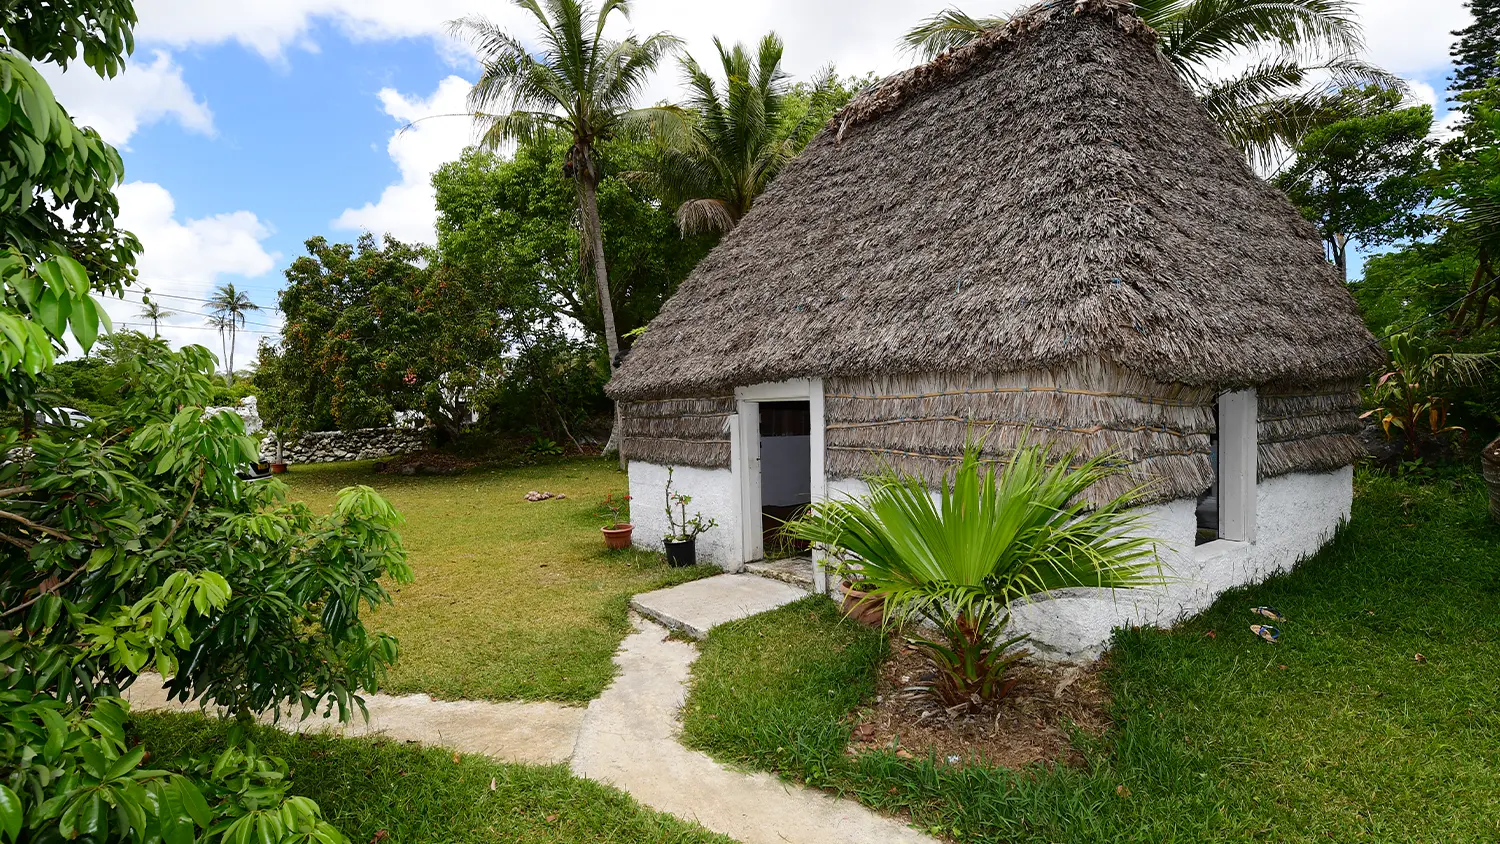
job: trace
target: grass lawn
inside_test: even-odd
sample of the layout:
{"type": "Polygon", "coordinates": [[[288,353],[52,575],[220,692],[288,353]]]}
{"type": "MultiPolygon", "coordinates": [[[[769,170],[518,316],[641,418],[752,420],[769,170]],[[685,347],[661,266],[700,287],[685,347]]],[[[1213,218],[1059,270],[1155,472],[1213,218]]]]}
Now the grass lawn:
{"type": "MultiPolygon", "coordinates": [[[[611,844],[624,841],[657,844],[730,844],[730,840],[672,817],[642,808],[624,793],[601,784],[572,777],[564,766],[541,767],[498,763],[479,756],[454,756],[451,751],[413,746],[384,740],[342,739],[319,735],[293,736],[271,728],[257,728],[253,738],[260,748],[289,762],[294,792],[316,800],[329,820],[354,842],[485,844],[493,842],[550,842],[557,844],[611,844]]],[[[192,714],[132,715],[131,729],[159,759],[218,752],[224,747],[225,723],[192,714]]]]}
{"type": "Polygon", "coordinates": [[[1492,842],[1500,839],[1500,530],[1486,516],[1482,489],[1474,477],[1424,486],[1361,474],[1352,522],[1331,545],[1287,575],[1224,595],[1210,610],[1171,631],[1141,630],[1118,633],[1105,676],[1113,694],[1114,726],[1103,740],[1086,745],[1087,769],[964,769],[886,754],[845,755],[850,728],[842,717],[871,693],[883,646],[878,636],[839,621],[831,602],[815,598],[716,630],[705,641],[684,715],[686,740],[722,759],[776,771],[843,791],[879,809],[909,813],[920,826],[960,841],[1403,841],[1492,842]],[[1281,643],[1271,646],[1251,637],[1249,606],[1274,604],[1288,616],[1281,643]]]}
{"type": "Polygon", "coordinates": [[[374,473],[369,463],[296,466],[285,476],[294,496],[322,513],[330,509],[338,489],[355,484],[369,484],[390,500],[407,521],[401,533],[415,573],[415,583],[392,589],[396,601],[373,615],[370,625],[398,636],[401,656],[382,691],[421,692],[448,699],[547,700],[583,703],[599,695],[615,674],[611,656],[627,631],[628,596],[718,572],[714,567],[670,570],[658,555],[638,551],[606,552],[594,512],[606,493],[624,493],[628,480],[612,461],[581,459],[519,469],[480,470],[454,476],[393,476],[374,473]],[[565,493],[567,499],[529,502],[522,497],[531,489],[565,493]]]}

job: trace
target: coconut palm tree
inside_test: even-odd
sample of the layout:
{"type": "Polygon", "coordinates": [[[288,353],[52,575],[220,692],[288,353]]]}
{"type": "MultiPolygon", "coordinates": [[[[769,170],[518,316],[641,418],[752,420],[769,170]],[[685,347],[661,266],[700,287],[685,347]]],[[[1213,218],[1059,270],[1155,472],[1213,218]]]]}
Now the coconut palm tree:
{"type": "Polygon", "coordinates": [[[786,126],[785,104],[790,88],[781,64],[785,45],[773,31],[762,38],[753,57],[740,42],[728,50],[716,37],[714,41],[723,77],[723,87],[690,56],[680,60],[690,95],[683,106],[689,118],[666,123],[665,146],[656,163],[654,176],[664,197],[678,204],[677,221],[684,234],[729,231],[748,210],[755,199],[804,145],[820,105],[832,87],[832,69],[826,69],[815,79],[807,115],[791,127],[786,126]]]}
{"type": "MultiPolygon", "coordinates": [[[[1309,130],[1345,116],[1359,107],[1344,90],[1371,86],[1401,90],[1404,84],[1394,76],[1362,60],[1363,35],[1350,0],[1137,0],[1135,5],[1142,18],[1159,33],[1162,52],[1192,88],[1232,142],[1257,164],[1270,167],[1281,150],[1294,147],[1309,130]],[[1214,72],[1229,59],[1250,57],[1251,64],[1237,74],[1222,77],[1214,72]]],[[[969,43],[986,31],[1005,24],[1007,17],[975,17],[950,8],[922,22],[906,34],[904,43],[927,59],[969,43]]]]}
{"type": "Polygon", "coordinates": [[[236,335],[238,330],[245,325],[247,312],[260,310],[259,306],[253,303],[245,292],[237,289],[233,283],[226,283],[216,288],[206,307],[213,313],[208,322],[223,333],[227,333],[228,343],[226,378],[228,384],[233,385],[236,335]]]}
{"type": "Polygon", "coordinates": [[[676,110],[634,107],[651,71],[681,42],[665,32],[613,41],[603,33],[612,13],[629,16],[629,0],[603,0],[597,11],[584,0],[512,0],[535,19],[537,38],[534,51],[516,36],[484,18],[472,15],[449,24],[454,33],[471,41],[483,68],[469,96],[469,104],[482,128],[481,144],[493,150],[513,141],[529,141],[546,132],[560,132],[573,140],[562,171],[575,184],[581,215],[585,249],[592,264],[611,372],[618,362],[619,348],[597,204],[597,190],[602,174],[597,144],[610,136],[676,110]]]}
{"type": "Polygon", "coordinates": [[[157,303],[149,301],[142,302],[145,306],[137,315],[150,320],[153,328],[153,336],[159,339],[159,334],[158,325],[159,321],[174,315],[174,313],[164,309],[157,303]]]}

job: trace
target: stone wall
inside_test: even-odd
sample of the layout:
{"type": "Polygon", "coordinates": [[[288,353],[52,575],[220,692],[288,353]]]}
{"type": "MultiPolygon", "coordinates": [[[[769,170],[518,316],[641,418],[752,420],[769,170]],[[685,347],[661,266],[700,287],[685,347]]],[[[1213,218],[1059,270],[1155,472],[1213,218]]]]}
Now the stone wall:
{"type": "MultiPolygon", "coordinates": [[[[419,451],[427,447],[426,432],[409,428],[385,427],[360,429],[352,431],[333,431],[309,433],[289,443],[284,450],[284,460],[289,464],[322,463],[372,459],[419,451]]],[[[269,461],[276,458],[276,436],[269,433],[261,445],[261,459],[269,461]]]]}

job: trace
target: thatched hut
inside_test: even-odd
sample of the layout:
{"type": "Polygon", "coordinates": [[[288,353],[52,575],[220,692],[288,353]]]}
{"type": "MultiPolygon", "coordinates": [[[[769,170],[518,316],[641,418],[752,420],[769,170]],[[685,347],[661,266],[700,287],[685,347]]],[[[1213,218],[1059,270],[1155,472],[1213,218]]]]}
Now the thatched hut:
{"type": "Polygon", "coordinates": [[[1108,450],[1131,468],[1119,486],[1154,483],[1144,500],[1173,583],[1144,597],[1071,591],[1017,613],[1042,648],[1088,653],[1118,624],[1163,622],[1203,606],[1223,589],[1289,566],[1327,540],[1350,508],[1359,384],[1379,352],[1308,222],[1244,163],[1159,51],[1154,34],[1122,0],[1071,0],[1038,5],[970,46],[880,82],[842,110],[670,299],[608,385],[623,405],[637,541],[655,544],[665,528],[661,499],[666,470],[721,527],[700,538],[700,551],[732,571],[763,553],[765,519],[813,498],[862,488],[858,480],[884,463],[935,479],[953,464],[971,426],[992,429],[987,446],[999,460],[1025,431],[1086,455],[1108,450]]]}

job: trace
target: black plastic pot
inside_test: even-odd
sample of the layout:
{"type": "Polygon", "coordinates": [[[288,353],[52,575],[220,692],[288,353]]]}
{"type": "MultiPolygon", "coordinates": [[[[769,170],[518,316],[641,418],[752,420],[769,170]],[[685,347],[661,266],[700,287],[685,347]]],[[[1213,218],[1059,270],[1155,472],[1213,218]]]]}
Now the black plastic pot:
{"type": "Polygon", "coordinates": [[[695,538],[682,541],[668,541],[664,542],[666,556],[670,566],[675,567],[688,567],[696,564],[695,538]]]}

